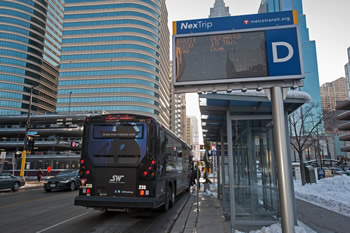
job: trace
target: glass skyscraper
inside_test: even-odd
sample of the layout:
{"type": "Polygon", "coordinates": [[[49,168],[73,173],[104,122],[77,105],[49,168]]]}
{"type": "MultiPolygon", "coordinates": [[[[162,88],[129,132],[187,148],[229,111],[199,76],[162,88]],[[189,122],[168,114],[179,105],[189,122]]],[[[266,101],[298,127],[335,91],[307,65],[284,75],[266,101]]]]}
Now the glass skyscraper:
{"type": "Polygon", "coordinates": [[[15,1],[0,1],[0,109],[0,115],[18,115],[26,113],[29,109],[30,93],[33,86],[32,103],[32,111],[36,113],[53,112],[56,110],[56,104],[59,64],[60,60],[61,40],[63,24],[63,0],[25,0],[15,1]]]}
{"type": "Polygon", "coordinates": [[[225,4],[224,0],[215,0],[214,7],[212,8],[210,8],[210,13],[209,17],[211,18],[216,17],[221,17],[230,16],[229,9],[229,7],[226,7],[225,4]]]}
{"type": "Polygon", "coordinates": [[[304,82],[304,86],[299,90],[306,92],[311,96],[312,100],[316,107],[313,110],[314,114],[318,114],[322,113],[322,109],[320,89],[318,70],[317,61],[316,48],[315,41],[310,41],[308,29],[306,25],[306,18],[303,13],[302,0],[262,0],[259,11],[259,13],[274,12],[293,10],[297,10],[300,29],[302,48],[305,76],[304,82]]]}
{"type": "Polygon", "coordinates": [[[57,113],[82,113],[106,111],[110,113],[122,112],[127,113],[145,114],[157,118],[169,127],[169,100],[170,96],[169,73],[169,30],[167,24],[167,12],[164,0],[146,0],[134,1],[122,0],[118,1],[84,0],[65,0],[64,30],[63,34],[62,53],[60,65],[57,113]]]}

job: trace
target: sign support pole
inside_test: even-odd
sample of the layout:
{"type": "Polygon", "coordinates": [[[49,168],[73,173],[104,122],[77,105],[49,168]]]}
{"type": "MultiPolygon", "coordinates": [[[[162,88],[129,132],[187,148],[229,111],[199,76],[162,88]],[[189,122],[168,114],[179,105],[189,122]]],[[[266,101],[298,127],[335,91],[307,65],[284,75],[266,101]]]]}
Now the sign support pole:
{"type": "Polygon", "coordinates": [[[274,147],[277,161],[279,193],[281,214],[282,219],[281,222],[282,228],[282,232],[287,233],[295,233],[294,225],[295,221],[293,199],[293,192],[291,180],[291,174],[288,156],[288,143],[286,131],[286,127],[284,111],[283,100],[282,87],[272,87],[271,90],[272,112],[274,125],[273,129],[274,137],[274,147]]]}
{"type": "Polygon", "coordinates": [[[226,112],[227,138],[228,150],[229,176],[230,196],[230,214],[231,226],[231,230],[234,229],[235,222],[236,216],[235,217],[236,212],[235,207],[234,183],[234,168],[233,151],[232,132],[232,121],[229,108],[226,112]]]}

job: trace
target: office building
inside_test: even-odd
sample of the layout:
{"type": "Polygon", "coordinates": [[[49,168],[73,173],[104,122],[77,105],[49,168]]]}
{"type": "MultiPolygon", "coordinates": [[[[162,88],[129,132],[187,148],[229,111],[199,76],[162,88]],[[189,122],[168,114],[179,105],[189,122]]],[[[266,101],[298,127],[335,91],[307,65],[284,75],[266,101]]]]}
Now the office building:
{"type": "Polygon", "coordinates": [[[324,115],[324,125],[325,133],[333,135],[339,134],[338,129],[337,131],[337,126],[341,124],[341,121],[337,120],[337,116],[340,112],[336,112],[336,107],[337,103],[344,101],[346,98],[346,94],[345,79],[346,78],[342,77],[332,82],[329,82],[324,84],[320,87],[321,93],[322,104],[322,108],[324,115]]]}
{"type": "Polygon", "coordinates": [[[192,119],[194,118],[190,117],[187,117],[186,120],[185,125],[186,123],[186,127],[184,132],[185,134],[184,140],[190,145],[193,145],[193,140],[194,142],[193,137],[194,137],[193,132],[193,128],[192,119]]]}
{"type": "Polygon", "coordinates": [[[300,88],[300,90],[306,92],[310,95],[315,106],[312,111],[316,114],[320,114],[322,109],[320,90],[317,61],[315,41],[310,41],[309,35],[309,31],[306,25],[306,17],[303,13],[302,0],[262,0],[259,10],[259,13],[274,12],[293,10],[297,10],[300,29],[302,49],[305,77],[304,82],[304,86],[300,88]]]}
{"type": "Polygon", "coordinates": [[[65,11],[62,50],[58,92],[57,113],[81,113],[103,111],[114,113],[120,112],[134,114],[145,114],[156,118],[165,125],[169,127],[170,103],[169,66],[169,32],[167,20],[168,15],[164,0],[143,0],[132,2],[125,0],[116,1],[110,0],[105,1],[65,0],[65,11]]]}
{"type": "Polygon", "coordinates": [[[348,59],[348,63],[346,64],[344,68],[345,68],[346,88],[346,95],[349,100],[350,98],[350,46],[347,50],[348,59]]]}
{"type": "Polygon", "coordinates": [[[170,61],[169,68],[170,66],[169,79],[169,83],[171,92],[170,99],[170,130],[176,134],[176,135],[184,140],[185,140],[185,136],[184,136],[186,129],[186,125],[185,121],[186,117],[186,105],[185,94],[175,94],[174,92],[174,88],[172,84],[172,61],[170,61]]]}
{"type": "Polygon", "coordinates": [[[185,142],[187,128],[186,117],[187,119],[186,104],[186,99],[185,94],[182,94],[181,97],[180,107],[181,111],[181,137],[185,142]]]}
{"type": "Polygon", "coordinates": [[[215,0],[214,7],[212,8],[210,8],[210,13],[209,18],[218,17],[230,16],[229,9],[229,7],[226,7],[225,4],[224,0],[215,0]]]}
{"type": "Polygon", "coordinates": [[[63,26],[63,0],[52,0],[48,1],[42,0],[33,1],[25,0],[20,1],[0,1],[0,12],[1,16],[0,23],[0,115],[18,115],[27,114],[30,104],[32,112],[37,113],[54,112],[56,108],[58,73],[60,58],[62,30],[63,26]],[[32,105],[30,100],[32,95],[32,105]]]}
{"type": "Polygon", "coordinates": [[[182,104],[182,100],[184,99],[184,95],[178,94],[174,94],[172,91],[171,104],[171,109],[170,113],[171,117],[170,116],[171,127],[171,131],[175,133],[178,137],[182,137],[183,133],[183,128],[182,130],[183,123],[183,119],[186,119],[186,107],[183,112],[183,110],[182,106],[186,106],[182,104]],[[181,118],[184,114],[185,118],[181,118]]]}
{"type": "Polygon", "coordinates": [[[338,101],[342,101],[346,99],[345,79],[346,78],[342,77],[332,82],[328,82],[324,84],[320,87],[322,103],[322,107],[323,111],[331,112],[336,110],[336,102],[338,101]]]}

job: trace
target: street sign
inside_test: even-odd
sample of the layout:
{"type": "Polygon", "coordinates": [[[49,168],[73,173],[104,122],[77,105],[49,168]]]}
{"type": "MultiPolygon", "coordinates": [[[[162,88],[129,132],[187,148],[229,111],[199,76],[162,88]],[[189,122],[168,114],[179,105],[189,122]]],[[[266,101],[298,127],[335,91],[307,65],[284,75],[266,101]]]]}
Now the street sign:
{"type": "Polygon", "coordinates": [[[223,17],[209,18],[178,21],[173,21],[173,35],[188,34],[196,34],[214,32],[218,32],[236,30],[243,30],[261,28],[280,26],[293,25],[298,24],[297,10],[287,11],[270,13],[256,14],[235,16],[223,17]]]}
{"type": "Polygon", "coordinates": [[[214,90],[226,90],[227,84],[242,83],[263,83],[290,80],[302,80],[304,76],[299,30],[297,19],[296,11],[290,11],[286,12],[281,12],[240,16],[214,18],[173,22],[174,31],[173,40],[173,83],[177,94],[186,87],[193,86],[206,86],[211,85],[214,90]]]}
{"type": "Polygon", "coordinates": [[[35,131],[30,131],[29,130],[28,135],[33,136],[37,134],[39,132],[35,131]]]}
{"type": "Polygon", "coordinates": [[[52,169],[51,170],[51,166],[48,166],[47,169],[48,173],[50,173],[52,169]]]}

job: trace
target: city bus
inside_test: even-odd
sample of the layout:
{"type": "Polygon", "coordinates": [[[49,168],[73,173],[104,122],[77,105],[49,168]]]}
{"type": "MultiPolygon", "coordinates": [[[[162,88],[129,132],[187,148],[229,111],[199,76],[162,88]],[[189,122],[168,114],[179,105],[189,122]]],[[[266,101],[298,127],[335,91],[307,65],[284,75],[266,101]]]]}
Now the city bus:
{"type": "Polygon", "coordinates": [[[176,196],[185,191],[190,190],[191,184],[192,159],[191,148],[179,138],[155,119],[147,116],[124,114],[105,115],[91,116],[85,120],[80,165],[80,186],[79,195],[75,198],[74,205],[103,210],[143,208],[156,208],[160,207],[166,210],[174,205],[176,196]]]}

